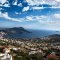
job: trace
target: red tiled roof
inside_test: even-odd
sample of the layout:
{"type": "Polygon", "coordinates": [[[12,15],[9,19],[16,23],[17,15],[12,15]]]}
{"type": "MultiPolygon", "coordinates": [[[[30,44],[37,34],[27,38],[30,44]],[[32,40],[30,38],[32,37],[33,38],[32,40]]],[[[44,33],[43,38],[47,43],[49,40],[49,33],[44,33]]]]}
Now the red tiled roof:
{"type": "Polygon", "coordinates": [[[46,57],[49,58],[56,58],[58,57],[54,54],[50,54],[46,57]]]}

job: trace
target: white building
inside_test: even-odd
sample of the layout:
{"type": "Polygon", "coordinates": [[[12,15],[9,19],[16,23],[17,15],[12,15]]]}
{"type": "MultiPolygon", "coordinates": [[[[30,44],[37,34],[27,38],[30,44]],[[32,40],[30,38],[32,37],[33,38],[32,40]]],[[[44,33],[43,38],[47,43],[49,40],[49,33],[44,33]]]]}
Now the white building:
{"type": "Polygon", "coordinates": [[[10,50],[6,48],[4,49],[4,53],[0,53],[0,60],[12,60],[12,55],[8,54],[10,53],[10,50]]]}
{"type": "Polygon", "coordinates": [[[4,53],[6,54],[2,54],[1,52],[0,56],[0,60],[12,60],[12,56],[8,54],[4,53]]]}

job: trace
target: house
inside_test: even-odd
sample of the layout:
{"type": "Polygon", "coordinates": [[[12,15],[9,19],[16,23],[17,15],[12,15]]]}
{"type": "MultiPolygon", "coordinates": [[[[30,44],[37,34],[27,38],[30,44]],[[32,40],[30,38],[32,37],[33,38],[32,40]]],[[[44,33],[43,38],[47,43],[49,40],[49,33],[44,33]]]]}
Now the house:
{"type": "Polygon", "coordinates": [[[47,55],[46,58],[46,60],[52,59],[57,60],[58,60],[58,58],[55,53],[56,52],[52,52],[52,53],[47,55]]]}

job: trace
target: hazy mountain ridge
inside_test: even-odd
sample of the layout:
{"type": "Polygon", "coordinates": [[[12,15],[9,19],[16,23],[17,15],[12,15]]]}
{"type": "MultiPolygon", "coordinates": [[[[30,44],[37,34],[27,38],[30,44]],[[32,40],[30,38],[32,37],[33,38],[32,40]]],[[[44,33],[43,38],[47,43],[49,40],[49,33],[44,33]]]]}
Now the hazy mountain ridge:
{"type": "Polygon", "coordinates": [[[22,27],[16,27],[12,28],[2,28],[1,27],[0,32],[3,32],[7,34],[14,34],[21,33],[19,34],[24,33],[28,33],[30,32],[26,30],[22,27]]]}
{"type": "MultiPolygon", "coordinates": [[[[30,30],[27,30],[22,27],[15,27],[11,28],[0,28],[0,36],[8,38],[28,38],[26,39],[31,38],[29,39],[35,38],[39,38],[40,39],[42,34],[43,33],[47,34],[47,36],[43,35],[42,39],[43,37],[43,40],[48,40],[48,39],[52,41],[53,40],[57,40],[55,41],[60,40],[60,34],[49,34],[50,30],[49,32],[45,31],[45,33],[43,29],[43,31],[36,32],[35,30],[35,32],[30,30]],[[38,37],[39,35],[40,37],[38,37]]],[[[37,31],[38,31],[38,30],[37,29],[37,31]]],[[[54,33],[55,33],[55,32],[54,31],[54,33]]]]}
{"type": "Polygon", "coordinates": [[[45,39],[40,39],[44,41],[42,42],[53,43],[57,43],[55,44],[60,43],[60,34],[54,34],[50,35],[44,38],[45,39]]]}

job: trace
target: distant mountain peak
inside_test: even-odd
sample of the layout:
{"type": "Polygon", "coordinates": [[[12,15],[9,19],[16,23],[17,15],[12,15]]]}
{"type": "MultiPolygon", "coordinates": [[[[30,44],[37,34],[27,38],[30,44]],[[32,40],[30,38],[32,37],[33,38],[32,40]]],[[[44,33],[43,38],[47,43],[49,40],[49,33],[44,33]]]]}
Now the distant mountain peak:
{"type": "Polygon", "coordinates": [[[26,33],[24,32],[29,33],[29,31],[28,31],[22,27],[14,27],[12,28],[2,28],[1,27],[0,32],[3,32],[9,34],[15,33],[13,34],[18,33],[26,33]]]}
{"type": "Polygon", "coordinates": [[[7,38],[12,38],[10,37],[16,38],[18,35],[18,39],[19,38],[21,34],[27,33],[31,33],[30,32],[22,27],[15,27],[11,28],[1,28],[0,31],[0,37],[7,38]]]}

